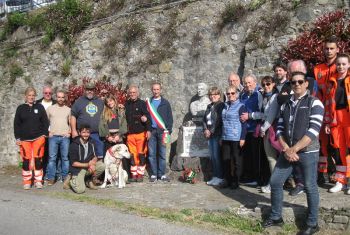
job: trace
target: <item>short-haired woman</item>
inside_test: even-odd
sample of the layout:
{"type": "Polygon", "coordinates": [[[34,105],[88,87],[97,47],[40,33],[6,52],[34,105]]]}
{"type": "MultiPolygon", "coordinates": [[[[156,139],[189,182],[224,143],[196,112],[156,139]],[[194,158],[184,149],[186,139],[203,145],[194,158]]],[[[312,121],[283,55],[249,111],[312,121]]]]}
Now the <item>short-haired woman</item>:
{"type": "Polygon", "coordinates": [[[231,86],[226,89],[226,94],[228,99],[222,112],[222,119],[223,123],[222,132],[222,146],[223,166],[225,181],[225,186],[229,186],[233,189],[237,189],[239,186],[239,182],[242,172],[242,148],[245,142],[245,138],[247,131],[247,123],[240,120],[240,116],[247,111],[243,103],[242,104],[238,98],[239,94],[238,90],[235,86],[231,86]]]}
{"type": "Polygon", "coordinates": [[[22,162],[23,189],[27,190],[31,188],[33,177],[33,171],[34,173],[34,184],[36,188],[40,189],[42,188],[43,166],[42,159],[44,155],[45,136],[48,136],[49,123],[45,109],[41,104],[35,103],[36,91],[33,87],[28,87],[25,91],[25,103],[18,106],[16,112],[14,120],[14,134],[16,139],[16,143],[20,148],[20,154],[22,162]]]}
{"type": "Polygon", "coordinates": [[[211,103],[208,105],[203,118],[203,126],[205,138],[207,138],[209,147],[211,163],[212,163],[213,174],[213,178],[207,182],[208,185],[217,186],[223,183],[223,175],[219,144],[219,141],[221,137],[222,125],[222,121],[221,117],[222,111],[224,104],[221,100],[221,91],[217,87],[213,87],[209,89],[208,93],[211,103]]]}

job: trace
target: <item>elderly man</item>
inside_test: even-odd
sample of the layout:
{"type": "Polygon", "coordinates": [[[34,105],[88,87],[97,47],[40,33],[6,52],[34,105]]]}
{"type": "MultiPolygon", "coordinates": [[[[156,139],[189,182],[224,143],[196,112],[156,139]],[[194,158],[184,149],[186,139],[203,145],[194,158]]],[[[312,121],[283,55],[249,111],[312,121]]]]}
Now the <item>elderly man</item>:
{"type": "Polygon", "coordinates": [[[243,147],[243,165],[244,169],[242,179],[244,183],[255,186],[257,185],[261,170],[260,148],[254,148],[251,146],[259,146],[259,137],[255,137],[254,134],[257,124],[257,120],[261,119],[263,113],[260,112],[262,105],[263,98],[261,94],[258,90],[256,75],[250,74],[243,78],[244,91],[241,93],[240,100],[245,106],[248,112],[243,113],[240,117],[241,121],[247,121],[247,133],[245,141],[245,145],[243,147]]]}
{"type": "Polygon", "coordinates": [[[241,94],[241,92],[242,92],[244,88],[241,83],[240,80],[240,78],[236,73],[232,72],[229,74],[228,81],[228,85],[231,86],[235,86],[241,94]]]}
{"type": "Polygon", "coordinates": [[[142,182],[144,176],[146,164],[147,144],[147,140],[149,140],[151,136],[151,118],[146,106],[146,102],[139,98],[139,88],[135,85],[130,85],[128,91],[129,100],[126,101],[125,106],[125,112],[127,123],[128,132],[127,137],[127,145],[131,154],[131,165],[130,169],[131,173],[131,177],[130,182],[142,182]]]}
{"type": "Polygon", "coordinates": [[[162,96],[161,97],[162,89],[161,85],[158,81],[152,84],[151,89],[153,96],[146,100],[147,108],[151,115],[151,125],[152,129],[151,136],[148,143],[149,157],[149,161],[152,173],[150,180],[152,182],[159,180],[163,182],[168,182],[171,180],[165,175],[166,165],[166,146],[170,141],[170,135],[172,131],[173,121],[172,110],[170,104],[167,99],[162,96]]]}
{"type": "Polygon", "coordinates": [[[40,103],[44,106],[44,107],[46,111],[49,106],[56,104],[56,99],[55,101],[52,97],[52,93],[53,94],[51,86],[47,85],[43,87],[43,97],[35,102],[40,103]]]}
{"type": "Polygon", "coordinates": [[[104,145],[103,141],[100,139],[98,126],[99,126],[100,117],[104,107],[103,101],[99,98],[95,96],[95,83],[90,82],[85,85],[85,94],[81,97],[76,100],[73,105],[71,109],[71,123],[70,121],[71,126],[72,136],[74,138],[78,136],[77,130],[82,124],[86,124],[90,126],[90,138],[94,140],[95,146],[96,155],[98,159],[103,159],[104,145]]]}
{"type": "Polygon", "coordinates": [[[292,173],[293,167],[299,165],[305,178],[305,190],[307,195],[308,209],[308,216],[306,222],[307,228],[299,234],[307,235],[316,233],[319,229],[318,224],[318,216],[319,196],[317,184],[317,167],[319,156],[319,148],[318,135],[323,121],[324,107],[322,103],[316,98],[309,95],[307,91],[308,83],[305,73],[299,72],[291,73],[291,82],[293,94],[287,102],[281,106],[281,114],[278,121],[277,134],[278,139],[283,147],[283,155],[278,159],[270,181],[271,189],[271,205],[272,209],[269,218],[264,221],[262,225],[264,228],[276,225],[281,225],[284,223],[282,217],[283,193],[283,185],[288,176],[292,173]]]}

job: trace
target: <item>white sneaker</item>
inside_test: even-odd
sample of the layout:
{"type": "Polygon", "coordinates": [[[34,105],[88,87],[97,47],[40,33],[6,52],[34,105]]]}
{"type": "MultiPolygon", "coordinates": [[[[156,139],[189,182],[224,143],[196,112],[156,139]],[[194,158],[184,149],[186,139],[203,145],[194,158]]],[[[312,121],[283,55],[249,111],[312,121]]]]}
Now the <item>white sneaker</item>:
{"type": "Polygon", "coordinates": [[[342,183],[338,182],[336,182],[335,186],[330,189],[329,190],[330,193],[334,193],[339,192],[343,189],[344,185],[342,183]]]}
{"type": "Polygon", "coordinates": [[[349,195],[350,195],[350,189],[347,189],[346,194],[349,195]]]}
{"type": "Polygon", "coordinates": [[[40,182],[36,182],[35,184],[35,188],[40,189],[44,188],[43,187],[42,183],[40,182]]]}
{"type": "Polygon", "coordinates": [[[24,190],[28,190],[32,187],[31,186],[30,184],[27,184],[23,185],[23,187],[24,190]]]}
{"type": "Polygon", "coordinates": [[[261,187],[262,194],[263,193],[271,193],[271,188],[269,184],[268,185],[261,187]]]}
{"type": "Polygon", "coordinates": [[[213,177],[213,178],[205,184],[209,185],[212,185],[218,178],[217,177],[213,177]]]}
{"type": "Polygon", "coordinates": [[[217,179],[212,183],[212,186],[218,186],[222,184],[224,180],[219,178],[215,178],[217,179]]]}

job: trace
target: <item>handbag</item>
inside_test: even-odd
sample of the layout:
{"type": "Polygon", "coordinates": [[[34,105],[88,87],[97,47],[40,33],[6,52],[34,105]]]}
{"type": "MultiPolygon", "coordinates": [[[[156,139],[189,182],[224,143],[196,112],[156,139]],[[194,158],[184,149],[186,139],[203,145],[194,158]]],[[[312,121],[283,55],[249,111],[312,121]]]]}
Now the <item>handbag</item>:
{"type": "Polygon", "coordinates": [[[276,130],[274,125],[271,125],[268,130],[268,138],[270,143],[272,147],[280,153],[282,152],[283,148],[279,141],[277,140],[276,135],[276,130]]]}

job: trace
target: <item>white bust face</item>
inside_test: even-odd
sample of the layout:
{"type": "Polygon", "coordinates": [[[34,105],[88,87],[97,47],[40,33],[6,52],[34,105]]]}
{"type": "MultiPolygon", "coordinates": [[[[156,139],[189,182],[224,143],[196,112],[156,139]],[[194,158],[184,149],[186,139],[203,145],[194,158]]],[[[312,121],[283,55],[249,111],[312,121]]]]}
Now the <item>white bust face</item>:
{"type": "Polygon", "coordinates": [[[208,91],[207,92],[207,88],[206,84],[202,83],[199,83],[198,86],[197,93],[199,97],[202,97],[206,95],[208,91]]]}

